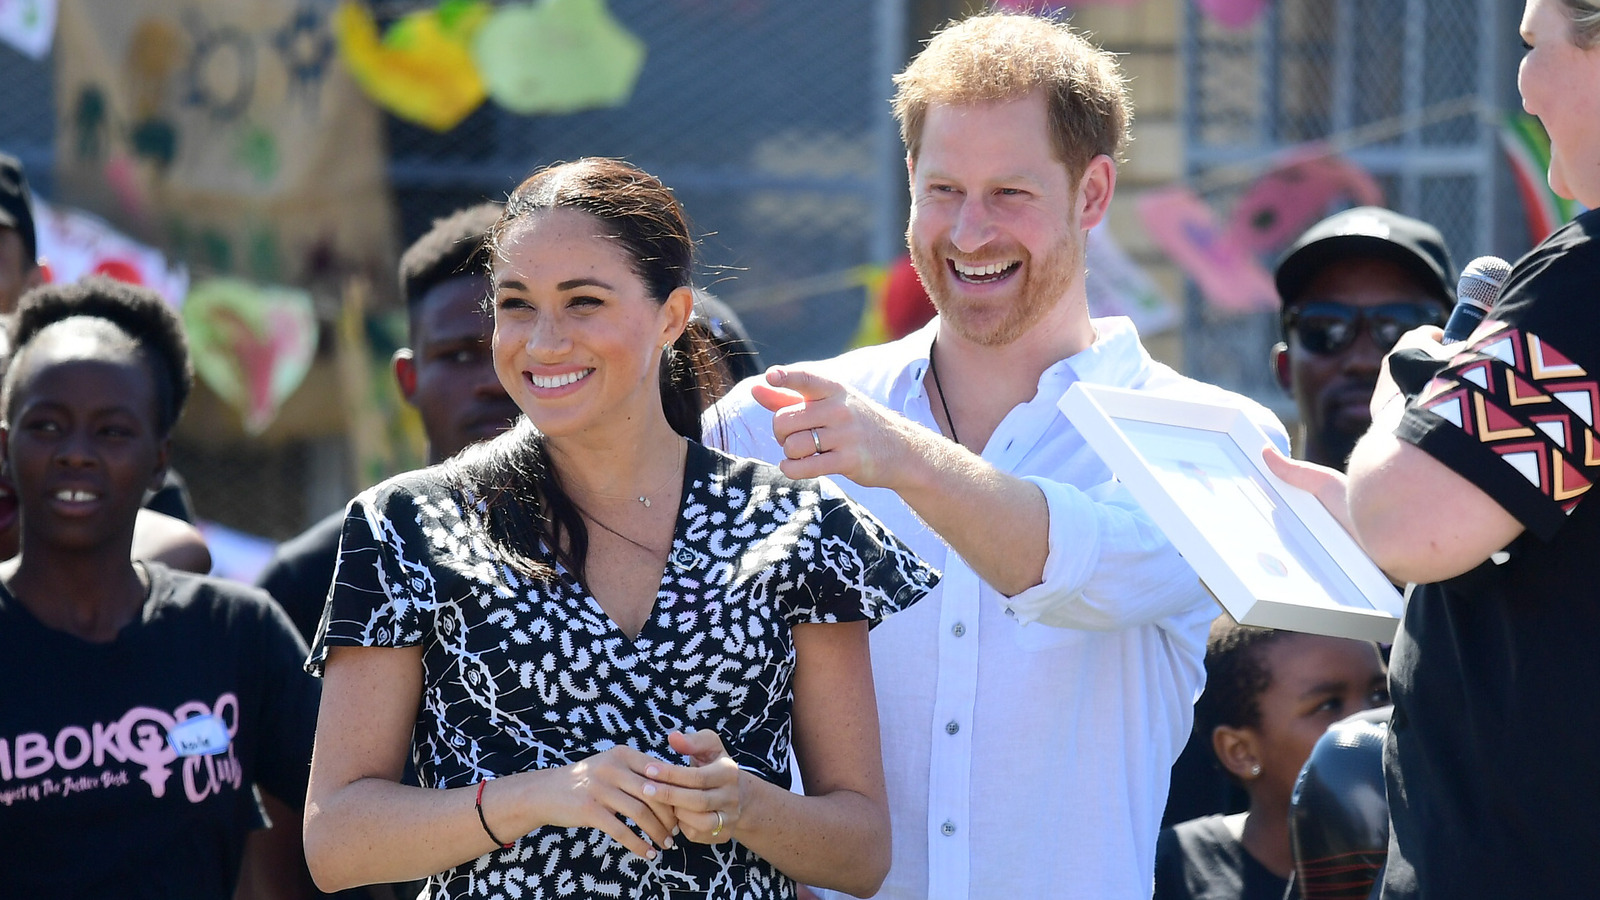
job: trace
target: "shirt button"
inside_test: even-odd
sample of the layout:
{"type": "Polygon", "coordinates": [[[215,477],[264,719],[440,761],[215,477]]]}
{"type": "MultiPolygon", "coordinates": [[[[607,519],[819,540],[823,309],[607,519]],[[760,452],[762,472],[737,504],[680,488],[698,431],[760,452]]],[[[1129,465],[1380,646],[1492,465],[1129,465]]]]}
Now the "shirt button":
{"type": "Polygon", "coordinates": [[[956,826],[954,822],[947,820],[941,827],[941,833],[945,836],[953,836],[956,831],[956,826]]]}
{"type": "Polygon", "coordinates": [[[963,637],[966,632],[966,629],[963,623],[958,622],[952,626],[951,633],[958,638],[963,637]]]}
{"type": "Polygon", "coordinates": [[[960,730],[960,724],[952,719],[945,727],[947,734],[952,735],[956,735],[960,730]]]}

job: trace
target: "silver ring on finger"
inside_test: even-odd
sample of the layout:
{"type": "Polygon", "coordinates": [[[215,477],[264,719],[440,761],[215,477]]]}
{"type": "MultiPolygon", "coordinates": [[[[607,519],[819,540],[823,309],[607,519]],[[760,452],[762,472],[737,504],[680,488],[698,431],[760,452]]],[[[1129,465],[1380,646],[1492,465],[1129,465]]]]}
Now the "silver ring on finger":
{"type": "Polygon", "coordinates": [[[710,832],[710,836],[714,837],[720,834],[724,828],[725,822],[723,814],[720,810],[713,810],[717,818],[717,823],[715,828],[710,832]]]}
{"type": "Polygon", "coordinates": [[[816,454],[824,453],[820,440],[817,428],[814,427],[810,429],[816,454]]]}

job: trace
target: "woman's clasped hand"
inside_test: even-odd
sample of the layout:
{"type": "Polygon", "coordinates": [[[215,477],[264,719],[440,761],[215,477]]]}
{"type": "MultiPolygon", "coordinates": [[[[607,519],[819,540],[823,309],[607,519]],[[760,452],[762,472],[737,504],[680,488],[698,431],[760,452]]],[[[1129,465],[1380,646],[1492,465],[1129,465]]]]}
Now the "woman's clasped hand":
{"type": "Polygon", "coordinates": [[[512,787],[513,777],[487,787],[481,804],[490,835],[516,834],[496,827],[498,807],[521,803],[545,808],[549,825],[598,828],[640,858],[656,859],[656,848],[673,849],[678,837],[706,845],[733,841],[743,805],[740,767],[726,752],[718,735],[707,730],[689,733],[671,732],[668,742],[691,760],[689,765],[673,764],[626,746],[615,746],[571,765],[534,773],[528,788],[512,787]],[[543,803],[529,804],[527,790],[543,793],[543,803]]]}

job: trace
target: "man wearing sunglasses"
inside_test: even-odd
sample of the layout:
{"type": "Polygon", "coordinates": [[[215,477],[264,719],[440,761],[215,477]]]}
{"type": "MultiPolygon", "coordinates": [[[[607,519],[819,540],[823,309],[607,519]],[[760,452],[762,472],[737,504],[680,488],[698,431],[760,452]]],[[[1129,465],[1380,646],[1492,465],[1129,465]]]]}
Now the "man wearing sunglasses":
{"type": "Polygon", "coordinates": [[[1440,231],[1426,223],[1383,208],[1362,207],[1335,214],[1312,226],[1292,245],[1277,267],[1275,278],[1282,305],[1283,340],[1271,350],[1271,362],[1280,385],[1295,399],[1300,426],[1299,457],[1343,470],[1355,444],[1371,424],[1369,405],[1383,357],[1406,331],[1425,324],[1443,325],[1454,303],[1454,266],[1440,231]]]}

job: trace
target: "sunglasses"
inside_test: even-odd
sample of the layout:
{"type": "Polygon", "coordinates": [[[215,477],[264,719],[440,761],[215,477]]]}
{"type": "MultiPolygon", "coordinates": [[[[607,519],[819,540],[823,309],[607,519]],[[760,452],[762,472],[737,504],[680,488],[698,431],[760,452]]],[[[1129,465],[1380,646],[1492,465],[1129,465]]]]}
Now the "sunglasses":
{"type": "Polygon", "coordinates": [[[1303,347],[1311,353],[1323,355],[1340,353],[1349,348],[1364,327],[1380,352],[1387,353],[1405,332],[1424,325],[1442,326],[1445,321],[1445,310],[1439,303],[1431,301],[1395,302],[1372,307],[1354,306],[1334,301],[1314,300],[1297,304],[1284,311],[1282,321],[1285,332],[1294,331],[1303,347]]]}

